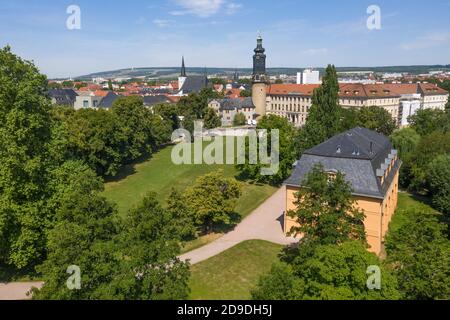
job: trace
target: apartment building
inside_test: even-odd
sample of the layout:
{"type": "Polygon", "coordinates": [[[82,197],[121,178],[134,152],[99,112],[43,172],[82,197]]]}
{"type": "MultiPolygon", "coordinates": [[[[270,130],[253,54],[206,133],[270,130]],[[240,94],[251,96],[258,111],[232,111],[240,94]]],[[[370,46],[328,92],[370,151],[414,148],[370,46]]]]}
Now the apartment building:
{"type": "MultiPolygon", "coordinates": [[[[439,109],[444,110],[449,97],[449,93],[433,84],[355,84],[341,83],[339,93],[339,101],[340,105],[346,108],[358,108],[374,106],[378,106],[383,108],[388,111],[396,122],[401,126],[408,126],[408,117],[414,114],[420,109],[439,109]]],[[[267,113],[277,115],[286,118],[295,125],[301,127],[306,123],[306,118],[312,105],[312,97],[314,90],[321,85],[315,84],[303,85],[291,84],[272,84],[267,87],[267,98],[266,103],[267,113]]]]}

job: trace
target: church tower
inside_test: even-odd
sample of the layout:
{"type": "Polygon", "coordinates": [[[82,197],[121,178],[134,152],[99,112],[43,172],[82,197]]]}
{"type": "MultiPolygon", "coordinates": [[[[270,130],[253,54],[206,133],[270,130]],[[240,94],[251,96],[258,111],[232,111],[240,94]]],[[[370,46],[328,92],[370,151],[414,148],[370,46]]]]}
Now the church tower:
{"type": "Polygon", "coordinates": [[[184,59],[184,55],[182,58],[182,64],[180,77],[178,79],[178,84],[179,90],[181,90],[187,78],[186,71],[185,63],[184,59]]]}
{"type": "Polygon", "coordinates": [[[260,34],[257,39],[257,46],[255,50],[254,49],[255,54],[253,57],[253,75],[252,96],[252,100],[254,105],[256,108],[257,119],[265,115],[266,115],[266,98],[267,94],[266,89],[267,85],[266,66],[266,59],[265,50],[263,47],[263,40],[260,34]]]}

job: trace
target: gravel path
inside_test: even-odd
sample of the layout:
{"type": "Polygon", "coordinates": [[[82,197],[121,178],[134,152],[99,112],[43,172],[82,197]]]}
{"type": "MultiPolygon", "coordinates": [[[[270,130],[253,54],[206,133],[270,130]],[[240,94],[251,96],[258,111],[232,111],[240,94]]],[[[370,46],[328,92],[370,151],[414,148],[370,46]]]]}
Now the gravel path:
{"type": "Polygon", "coordinates": [[[195,264],[217,255],[242,242],[249,240],[264,240],[275,243],[285,245],[296,243],[298,240],[286,237],[283,232],[283,214],[285,210],[285,187],[280,189],[247,217],[232,231],[213,242],[209,244],[180,256],[181,261],[189,260],[191,264],[195,264]]]}
{"type": "MultiPolygon", "coordinates": [[[[248,216],[230,232],[213,242],[200,248],[179,256],[182,261],[189,260],[192,265],[208,259],[223,252],[240,243],[249,240],[265,240],[274,243],[285,245],[296,243],[297,239],[285,237],[283,230],[283,214],[285,210],[285,188],[283,187],[248,216]]],[[[42,282],[17,282],[5,284],[0,282],[0,300],[18,300],[31,299],[27,294],[32,287],[36,287],[40,288],[43,284],[42,282]]]]}

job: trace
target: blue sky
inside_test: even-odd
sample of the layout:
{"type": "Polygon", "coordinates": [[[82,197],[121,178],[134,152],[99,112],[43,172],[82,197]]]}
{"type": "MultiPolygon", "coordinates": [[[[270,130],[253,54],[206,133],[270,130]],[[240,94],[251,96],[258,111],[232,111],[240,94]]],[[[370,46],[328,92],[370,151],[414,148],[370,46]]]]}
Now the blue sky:
{"type": "Polygon", "coordinates": [[[258,30],[262,32],[268,56],[268,67],[317,67],[332,63],[338,66],[369,66],[425,64],[450,64],[450,0],[370,0],[325,0],[317,1],[295,0],[144,0],[113,1],[109,0],[0,0],[0,46],[10,44],[16,53],[35,62],[43,72],[52,77],[76,76],[93,72],[132,67],[147,67],[178,66],[184,53],[188,66],[203,67],[250,67],[252,52],[258,30]],[[66,29],[67,6],[77,4],[81,10],[81,30],[70,30],[66,29]],[[381,10],[381,30],[369,30],[366,25],[368,5],[377,4],[381,10]]]}

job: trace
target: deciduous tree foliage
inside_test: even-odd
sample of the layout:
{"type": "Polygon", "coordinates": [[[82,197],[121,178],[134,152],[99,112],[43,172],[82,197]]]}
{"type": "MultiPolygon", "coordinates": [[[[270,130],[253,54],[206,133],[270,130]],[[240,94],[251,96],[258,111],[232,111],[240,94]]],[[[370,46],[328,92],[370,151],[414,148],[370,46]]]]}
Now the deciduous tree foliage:
{"type": "MultiPolygon", "coordinates": [[[[249,164],[249,140],[246,139],[246,164],[240,164],[236,166],[239,171],[242,178],[277,185],[281,184],[288,177],[292,170],[292,166],[296,159],[296,152],[294,142],[294,137],[296,132],[294,127],[289,123],[287,119],[279,117],[275,115],[269,115],[264,117],[258,122],[257,129],[260,130],[266,130],[267,134],[267,155],[270,157],[272,153],[272,147],[271,143],[272,139],[272,130],[278,130],[279,136],[279,150],[274,150],[279,156],[279,170],[272,175],[262,175],[260,170],[264,167],[268,167],[268,165],[262,164],[259,152],[258,160],[258,164],[249,164]]],[[[262,141],[258,138],[259,143],[262,141]]]]}
{"type": "MultiPolygon", "coordinates": [[[[121,222],[114,207],[96,192],[79,193],[76,198],[68,192],[67,201],[58,209],[56,227],[49,233],[48,258],[38,269],[43,275],[44,285],[42,289],[34,291],[33,299],[82,300],[86,299],[141,300],[186,299],[188,294],[188,284],[189,274],[188,265],[175,257],[179,254],[179,236],[172,231],[170,213],[161,208],[153,193],[145,197],[141,205],[131,210],[125,220],[121,222]],[[72,265],[79,266],[81,273],[81,289],[71,290],[65,285],[69,276],[66,272],[67,267],[72,265]]],[[[90,190],[95,188],[97,178],[91,179],[85,175],[84,184],[92,183],[90,190]]]]}
{"type": "Polygon", "coordinates": [[[156,199],[156,194],[150,193],[144,199],[141,205],[131,210],[126,218],[121,236],[120,246],[121,250],[121,273],[112,282],[111,287],[121,294],[120,298],[128,300],[132,299],[153,300],[176,300],[187,299],[189,292],[188,282],[189,278],[189,268],[188,264],[179,260],[177,256],[180,252],[179,240],[181,235],[173,227],[175,217],[169,211],[162,208],[156,199]]]}
{"type": "Polygon", "coordinates": [[[446,236],[447,226],[439,222],[436,217],[426,212],[414,211],[407,214],[409,219],[400,229],[389,233],[386,242],[386,249],[388,256],[388,262],[394,270],[399,284],[399,288],[405,299],[419,300],[438,299],[450,299],[450,242],[446,236]]]}
{"type": "Polygon", "coordinates": [[[306,179],[302,184],[303,186],[295,196],[295,209],[288,211],[288,216],[294,219],[299,223],[299,227],[293,227],[290,233],[294,235],[303,234],[305,241],[317,244],[339,244],[352,239],[365,241],[365,231],[363,222],[365,217],[363,212],[355,208],[355,201],[352,197],[352,192],[350,184],[346,182],[342,173],[338,172],[335,177],[331,177],[324,171],[323,166],[319,164],[314,167],[309,173],[306,179]]]}
{"type": "MultiPolygon", "coordinates": [[[[312,254],[304,259],[295,259],[292,264],[282,263],[274,265],[270,273],[261,277],[258,287],[252,294],[254,299],[261,300],[269,299],[274,300],[392,300],[400,298],[395,277],[383,265],[376,255],[367,251],[363,243],[356,241],[350,241],[337,245],[322,245],[313,247],[312,254]],[[367,285],[368,274],[366,273],[369,266],[379,266],[381,270],[381,289],[369,289],[367,285]]],[[[301,245],[298,250],[303,250],[301,245]]]]}
{"type": "Polygon", "coordinates": [[[426,179],[430,194],[431,194],[434,207],[443,213],[447,215],[447,218],[450,218],[450,153],[445,154],[437,156],[428,166],[426,175],[426,179]]]}
{"type": "Polygon", "coordinates": [[[48,195],[47,185],[49,177],[48,170],[52,164],[49,154],[49,145],[51,140],[50,103],[46,98],[47,86],[47,80],[31,62],[24,61],[12,53],[8,46],[0,50],[0,187],[0,263],[11,264],[19,268],[27,267],[41,257],[45,246],[45,232],[52,219],[52,214],[46,209],[46,199],[48,195]]]}
{"type": "Polygon", "coordinates": [[[339,103],[339,88],[338,79],[335,67],[333,65],[329,65],[326,69],[322,85],[314,91],[312,99],[312,106],[309,111],[305,125],[299,133],[297,144],[299,154],[308,149],[323,142],[328,139],[337,134],[341,131],[341,125],[342,109],[339,103]]]}
{"type": "Polygon", "coordinates": [[[193,238],[196,234],[195,219],[193,214],[190,210],[185,198],[181,193],[174,189],[172,189],[171,193],[167,201],[167,211],[171,214],[172,218],[170,225],[173,229],[173,233],[179,235],[181,240],[185,240],[193,238]]]}
{"type": "Polygon", "coordinates": [[[244,114],[240,112],[236,114],[233,120],[233,125],[236,126],[242,126],[246,124],[246,118],[244,114]]]}
{"type": "Polygon", "coordinates": [[[184,196],[189,209],[194,217],[196,225],[204,227],[206,233],[213,231],[214,225],[221,224],[231,224],[235,215],[235,210],[236,202],[241,195],[241,185],[234,179],[224,178],[222,170],[199,177],[195,182],[193,186],[187,189],[184,196]]]}
{"type": "Polygon", "coordinates": [[[375,106],[371,106],[369,107],[365,107],[358,109],[354,108],[344,109],[342,111],[343,116],[342,121],[342,131],[348,130],[357,127],[363,127],[377,132],[383,134],[387,136],[391,135],[397,126],[392,116],[388,111],[383,108],[375,106]]]}
{"type": "Polygon", "coordinates": [[[204,127],[207,129],[212,129],[220,127],[222,123],[219,117],[215,111],[215,110],[211,108],[207,108],[206,111],[204,118],[204,127]]]}
{"type": "Polygon", "coordinates": [[[422,109],[418,110],[416,114],[409,117],[409,121],[413,129],[422,136],[428,135],[435,131],[446,132],[450,130],[450,111],[448,110],[445,111],[433,109],[422,109]]]}

